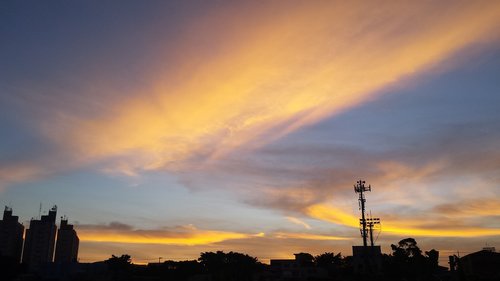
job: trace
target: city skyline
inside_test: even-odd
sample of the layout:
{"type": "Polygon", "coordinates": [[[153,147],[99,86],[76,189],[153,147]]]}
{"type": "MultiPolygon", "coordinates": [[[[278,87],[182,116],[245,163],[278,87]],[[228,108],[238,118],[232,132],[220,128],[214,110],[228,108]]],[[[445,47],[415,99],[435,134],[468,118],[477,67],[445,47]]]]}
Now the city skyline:
{"type": "Polygon", "coordinates": [[[329,251],[351,255],[351,246],[360,244],[358,202],[352,186],[360,178],[373,186],[366,210],[382,220],[378,243],[386,253],[391,243],[410,236],[418,240],[422,248],[440,250],[442,257],[457,251],[474,252],[487,245],[500,247],[500,82],[500,4],[494,1],[364,2],[324,2],[184,1],[49,3],[28,2],[0,4],[0,97],[0,206],[8,205],[24,224],[39,213],[40,201],[44,210],[57,203],[60,215],[66,215],[80,237],[79,258],[83,262],[109,259],[110,255],[129,254],[138,264],[163,259],[183,260],[198,257],[201,252],[219,250],[245,252],[262,260],[289,258],[300,251],[318,254],[329,251]]]}

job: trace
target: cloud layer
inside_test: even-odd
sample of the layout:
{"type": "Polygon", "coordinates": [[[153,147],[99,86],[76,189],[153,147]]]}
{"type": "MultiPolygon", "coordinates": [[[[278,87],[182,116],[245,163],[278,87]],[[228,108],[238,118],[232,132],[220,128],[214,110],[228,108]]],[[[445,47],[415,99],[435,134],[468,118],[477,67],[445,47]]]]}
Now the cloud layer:
{"type": "Polygon", "coordinates": [[[113,168],[127,174],[133,174],[134,170],[175,169],[194,169],[194,162],[201,164],[208,162],[236,149],[258,147],[305,125],[313,123],[373,99],[381,89],[432,67],[472,44],[493,39],[499,24],[500,7],[494,2],[470,3],[465,1],[456,5],[441,5],[438,10],[435,3],[401,3],[396,5],[347,3],[316,3],[312,5],[298,2],[266,4],[270,7],[253,7],[229,6],[208,12],[205,16],[185,27],[180,40],[167,43],[159,37],[155,44],[165,44],[174,57],[165,56],[176,71],[169,70],[150,79],[150,86],[140,91],[120,94],[124,99],[113,100],[92,116],[78,115],[62,110],[53,121],[44,126],[45,131],[59,146],[68,150],[76,162],[101,161],[105,159],[116,159],[113,168]]]}

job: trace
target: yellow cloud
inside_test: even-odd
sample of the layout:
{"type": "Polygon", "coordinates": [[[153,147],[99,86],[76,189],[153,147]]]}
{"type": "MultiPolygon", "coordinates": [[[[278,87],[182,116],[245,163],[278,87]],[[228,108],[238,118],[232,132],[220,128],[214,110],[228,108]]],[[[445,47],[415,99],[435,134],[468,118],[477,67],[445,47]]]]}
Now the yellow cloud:
{"type": "Polygon", "coordinates": [[[307,208],[305,212],[311,217],[327,221],[336,223],[337,224],[344,225],[352,227],[359,227],[359,218],[345,212],[338,208],[323,204],[315,204],[307,208]]]}
{"type": "Polygon", "coordinates": [[[317,234],[309,233],[294,233],[276,232],[278,233],[274,233],[274,237],[280,239],[294,239],[315,240],[323,241],[327,240],[348,240],[352,238],[335,236],[317,234]]]}
{"type": "Polygon", "coordinates": [[[500,229],[496,228],[465,227],[457,227],[452,229],[440,228],[432,228],[434,229],[413,227],[400,223],[390,223],[384,223],[383,227],[383,231],[393,234],[406,235],[422,236],[433,237],[467,237],[490,236],[495,236],[500,235],[500,229]]]}
{"type": "Polygon", "coordinates": [[[88,228],[78,229],[78,234],[81,241],[90,242],[106,242],[119,243],[144,244],[182,245],[187,246],[212,244],[228,240],[249,238],[256,237],[262,237],[263,233],[255,234],[250,234],[234,232],[207,230],[200,230],[193,227],[187,227],[173,231],[151,230],[144,230],[101,228],[88,228]]]}
{"type": "MultiPolygon", "coordinates": [[[[130,157],[125,173],[134,174],[131,169],[183,168],[185,160],[199,156],[203,159],[215,159],[236,148],[256,146],[270,141],[296,129],[374,98],[375,92],[410,75],[421,72],[449,57],[459,50],[479,41],[492,39],[497,33],[500,21],[500,3],[493,1],[478,2],[467,1],[454,5],[440,5],[428,2],[384,3],[334,3],[320,1],[312,3],[280,3],[285,7],[266,7],[243,9],[236,7],[215,11],[186,28],[183,40],[165,43],[160,37],[155,44],[166,44],[177,57],[171,59],[176,70],[157,74],[151,79],[154,86],[139,93],[127,93],[129,97],[116,104],[109,104],[106,112],[86,118],[63,119],[71,124],[68,130],[52,136],[64,141],[80,160],[92,160],[118,156],[130,157]],[[207,49],[197,48],[192,45],[207,43],[207,49]]],[[[159,55],[158,64],[151,69],[161,69],[160,65],[165,63],[159,55]]]]}
{"type": "MultiPolygon", "coordinates": [[[[387,219],[382,218],[381,230],[385,233],[400,235],[406,235],[434,237],[466,237],[489,236],[500,235],[500,228],[492,228],[469,226],[450,226],[441,221],[441,226],[439,226],[439,220],[443,218],[439,218],[433,219],[431,216],[427,221],[432,223],[437,226],[432,228],[423,226],[426,222],[418,219],[409,220],[402,218],[398,219],[395,217],[387,219]]],[[[306,209],[306,213],[311,217],[341,225],[358,228],[359,226],[359,218],[340,209],[326,204],[318,204],[310,206],[306,209]]]]}

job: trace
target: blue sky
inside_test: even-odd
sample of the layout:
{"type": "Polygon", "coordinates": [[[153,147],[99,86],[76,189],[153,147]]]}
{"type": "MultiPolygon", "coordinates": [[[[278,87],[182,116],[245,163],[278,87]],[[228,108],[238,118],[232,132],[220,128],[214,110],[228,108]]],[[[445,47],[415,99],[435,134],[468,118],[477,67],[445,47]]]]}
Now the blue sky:
{"type": "Polygon", "coordinates": [[[176,259],[196,258],[201,251],[222,249],[246,252],[264,260],[291,256],[295,251],[350,253],[350,246],[359,243],[357,199],[351,187],[361,177],[374,187],[368,198],[369,209],[383,221],[379,239],[384,251],[402,238],[414,236],[424,249],[435,248],[442,251],[473,251],[500,242],[499,194],[500,54],[498,35],[500,6],[492,2],[415,3],[311,2],[264,3],[215,1],[126,3],[6,2],[0,4],[0,127],[0,204],[11,205],[24,223],[37,216],[40,202],[45,212],[53,204],[74,223],[81,239],[80,259],[86,261],[103,259],[113,254],[130,253],[137,263],[162,257],[176,259]]]}

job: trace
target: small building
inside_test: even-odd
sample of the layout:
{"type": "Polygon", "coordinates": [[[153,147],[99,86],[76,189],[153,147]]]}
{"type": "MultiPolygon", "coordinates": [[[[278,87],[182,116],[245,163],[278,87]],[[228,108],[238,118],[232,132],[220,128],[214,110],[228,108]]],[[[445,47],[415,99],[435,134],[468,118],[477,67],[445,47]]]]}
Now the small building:
{"type": "Polygon", "coordinates": [[[0,220],[0,256],[15,260],[18,264],[20,262],[21,258],[23,243],[24,226],[18,222],[18,216],[12,216],[12,208],[5,206],[3,216],[3,220],[0,220]]]}
{"type": "Polygon", "coordinates": [[[381,246],[353,246],[352,249],[353,253],[352,260],[352,264],[354,272],[358,274],[365,274],[380,273],[382,269],[382,261],[381,246]]]}
{"type": "Polygon", "coordinates": [[[309,254],[305,253],[294,254],[296,259],[270,259],[270,269],[273,280],[299,280],[320,279],[327,278],[328,273],[325,269],[316,267],[313,262],[313,256],[309,254]]]}
{"type": "Polygon", "coordinates": [[[55,256],[55,263],[66,263],[77,262],[78,257],[79,239],[73,225],[69,224],[67,219],[62,218],[61,221],[60,227],[58,231],[57,238],[55,256]]]}
{"type": "Polygon", "coordinates": [[[500,254],[491,249],[483,249],[483,250],[469,254],[461,258],[460,259],[458,264],[460,269],[468,280],[500,280],[500,254]]]}

